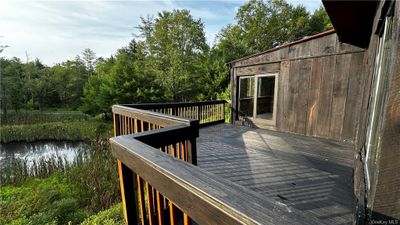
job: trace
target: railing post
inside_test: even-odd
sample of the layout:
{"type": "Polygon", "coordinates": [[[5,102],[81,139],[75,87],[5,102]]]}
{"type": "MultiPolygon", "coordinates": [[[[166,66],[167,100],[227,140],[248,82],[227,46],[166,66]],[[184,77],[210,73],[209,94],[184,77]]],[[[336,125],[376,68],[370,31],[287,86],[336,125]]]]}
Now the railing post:
{"type": "Polygon", "coordinates": [[[199,124],[200,123],[201,117],[202,106],[200,104],[198,107],[197,114],[197,118],[195,119],[199,120],[199,124]]]}
{"type": "Polygon", "coordinates": [[[136,174],[135,174],[118,159],[118,167],[120,182],[120,187],[122,200],[124,217],[125,223],[129,225],[132,224],[137,225],[139,220],[136,206],[137,202],[137,196],[136,192],[137,188],[136,174]]]}
{"type": "Polygon", "coordinates": [[[120,126],[119,115],[115,113],[113,114],[114,124],[114,136],[116,136],[120,135],[120,126]]]}
{"type": "Polygon", "coordinates": [[[225,123],[225,102],[226,104],[225,100],[222,104],[222,109],[223,107],[222,113],[223,113],[222,117],[224,120],[225,123]]]}
{"type": "Polygon", "coordinates": [[[192,138],[188,140],[188,162],[194,165],[197,165],[197,153],[196,138],[192,138]]]}

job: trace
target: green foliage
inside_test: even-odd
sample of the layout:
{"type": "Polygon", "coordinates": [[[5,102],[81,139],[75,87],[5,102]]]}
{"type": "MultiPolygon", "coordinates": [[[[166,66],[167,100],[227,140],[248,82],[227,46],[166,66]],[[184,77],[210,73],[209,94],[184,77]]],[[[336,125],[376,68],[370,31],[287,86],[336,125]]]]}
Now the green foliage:
{"type": "MultiPolygon", "coordinates": [[[[98,136],[96,135],[97,127],[105,122],[97,121],[68,121],[66,122],[58,122],[44,123],[24,125],[6,125],[0,127],[0,142],[5,143],[19,141],[26,141],[28,142],[42,140],[68,140],[72,141],[89,140],[94,139],[98,136]]],[[[111,124],[110,129],[111,131],[111,124]]]]}
{"type": "Polygon", "coordinates": [[[154,81],[155,77],[151,74],[146,74],[143,70],[142,64],[144,63],[137,58],[140,57],[136,43],[132,42],[130,47],[121,49],[117,52],[116,56],[98,63],[95,74],[89,79],[84,91],[84,105],[80,108],[84,111],[93,114],[103,113],[105,114],[111,112],[111,105],[119,103],[132,103],[153,102],[161,99],[160,89],[154,81]]]}
{"type": "Polygon", "coordinates": [[[324,31],[332,26],[326,13],[322,6],[311,15],[303,5],[295,6],[288,3],[284,0],[270,0],[266,1],[260,0],[251,0],[239,8],[236,17],[237,25],[230,25],[222,30],[218,36],[217,46],[224,48],[229,45],[238,53],[254,52],[266,50],[273,47],[324,31]]]}
{"type": "Polygon", "coordinates": [[[310,33],[317,33],[321,31],[326,30],[333,28],[333,27],[330,20],[328,15],[323,6],[321,5],[318,9],[314,11],[313,15],[311,15],[310,19],[309,30],[310,28],[310,33]]]}
{"type": "Polygon", "coordinates": [[[80,199],[84,201],[86,207],[94,211],[97,211],[106,209],[116,202],[120,201],[118,173],[116,160],[112,155],[110,145],[107,139],[100,139],[100,140],[93,142],[90,148],[90,155],[88,160],[83,160],[76,162],[78,163],[66,171],[67,176],[70,182],[78,187],[80,191],[80,199]]]}
{"type": "Polygon", "coordinates": [[[1,83],[1,104],[5,118],[7,109],[42,109],[48,107],[65,107],[82,110],[93,115],[102,114],[106,118],[111,118],[111,108],[113,104],[176,101],[188,101],[216,99],[229,85],[229,69],[226,63],[244,56],[317,33],[332,27],[327,14],[322,6],[311,14],[302,5],[294,6],[283,0],[251,0],[239,8],[236,15],[236,23],[226,26],[218,33],[215,45],[210,48],[206,42],[203,22],[199,19],[194,19],[188,10],[163,11],[152,17],[143,18],[139,27],[139,35],[125,47],[120,49],[109,58],[96,58],[96,54],[91,49],[86,49],[74,59],[49,67],[36,60],[23,63],[18,59],[0,59],[1,83]]]}
{"type": "Polygon", "coordinates": [[[91,216],[81,223],[81,225],[123,225],[124,221],[122,207],[121,203],[120,203],[113,206],[106,210],[100,212],[96,215],[91,216]]]}
{"type": "Polygon", "coordinates": [[[75,109],[82,104],[81,99],[83,95],[83,89],[88,79],[94,71],[96,55],[90,49],[86,49],[82,54],[82,59],[78,56],[73,60],[68,60],[51,67],[43,65],[38,59],[24,63],[18,58],[7,59],[0,57],[1,91],[1,103],[3,115],[7,117],[7,110],[10,109],[17,111],[22,108],[27,109],[39,109],[47,107],[67,107],[75,109]]]}
{"type": "Polygon", "coordinates": [[[203,75],[203,71],[202,64],[209,47],[206,42],[203,23],[199,20],[193,19],[188,10],[174,10],[171,12],[163,11],[155,18],[142,18],[142,25],[139,26],[140,33],[144,40],[141,44],[144,46],[144,50],[148,53],[147,58],[151,63],[152,67],[151,72],[157,75],[158,81],[164,89],[164,96],[170,101],[186,101],[194,99],[196,95],[198,86],[197,79],[203,75]]]}
{"type": "Polygon", "coordinates": [[[88,213],[84,211],[82,202],[78,198],[79,194],[79,190],[76,186],[69,184],[66,178],[59,174],[58,174],[46,179],[32,179],[24,184],[23,186],[4,186],[0,187],[0,202],[1,206],[0,215],[0,224],[66,224],[69,222],[76,224],[82,222],[88,213]]]}

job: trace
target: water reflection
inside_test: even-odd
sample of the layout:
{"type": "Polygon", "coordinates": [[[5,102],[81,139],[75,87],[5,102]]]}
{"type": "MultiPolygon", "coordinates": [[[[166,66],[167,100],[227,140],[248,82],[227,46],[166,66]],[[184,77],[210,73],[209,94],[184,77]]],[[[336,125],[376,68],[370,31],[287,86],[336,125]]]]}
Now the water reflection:
{"type": "Polygon", "coordinates": [[[82,142],[58,141],[42,141],[38,142],[34,142],[30,143],[22,142],[3,144],[0,144],[0,168],[3,168],[10,162],[14,159],[25,159],[27,162],[29,168],[35,160],[44,159],[54,158],[54,156],[58,157],[64,160],[69,163],[73,162],[79,153],[83,152],[88,146],[86,143],[82,142]]]}

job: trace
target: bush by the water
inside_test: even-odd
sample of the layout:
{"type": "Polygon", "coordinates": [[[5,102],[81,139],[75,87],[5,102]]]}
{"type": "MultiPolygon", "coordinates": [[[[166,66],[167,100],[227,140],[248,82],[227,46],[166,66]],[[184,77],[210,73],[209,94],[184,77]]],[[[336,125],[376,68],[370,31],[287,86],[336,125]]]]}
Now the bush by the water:
{"type": "Polygon", "coordinates": [[[76,186],[69,183],[66,177],[60,174],[56,174],[46,179],[32,179],[20,186],[9,186],[1,187],[0,196],[1,207],[0,214],[0,224],[67,224],[69,221],[75,224],[82,222],[89,214],[84,210],[84,202],[79,199],[79,188],[76,186]]]}
{"type": "Polygon", "coordinates": [[[122,209],[122,205],[119,203],[106,210],[102,211],[101,210],[98,214],[90,216],[89,218],[85,219],[81,225],[123,225],[124,221],[122,209]]]}

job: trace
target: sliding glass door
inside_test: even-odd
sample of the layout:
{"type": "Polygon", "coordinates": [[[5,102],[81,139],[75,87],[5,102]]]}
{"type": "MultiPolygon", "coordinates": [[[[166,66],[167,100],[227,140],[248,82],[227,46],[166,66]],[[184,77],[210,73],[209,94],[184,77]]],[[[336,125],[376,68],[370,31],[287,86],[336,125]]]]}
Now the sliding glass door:
{"type": "Polygon", "coordinates": [[[275,125],[276,98],[277,90],[277,74],[265,74],[250,76],[240,77],[239,82],[239,111],[257,122],[264,123],[267,125],[275,125]]]}
{"type": "Polygon", "coordinates": [[[240,77],[239,98],[239,105],[240,111],[246,115],[247,116],[253,116],[254,102],[255,83],[255,79],[254,76],[248,76],[244,77],[240,77]]]}

